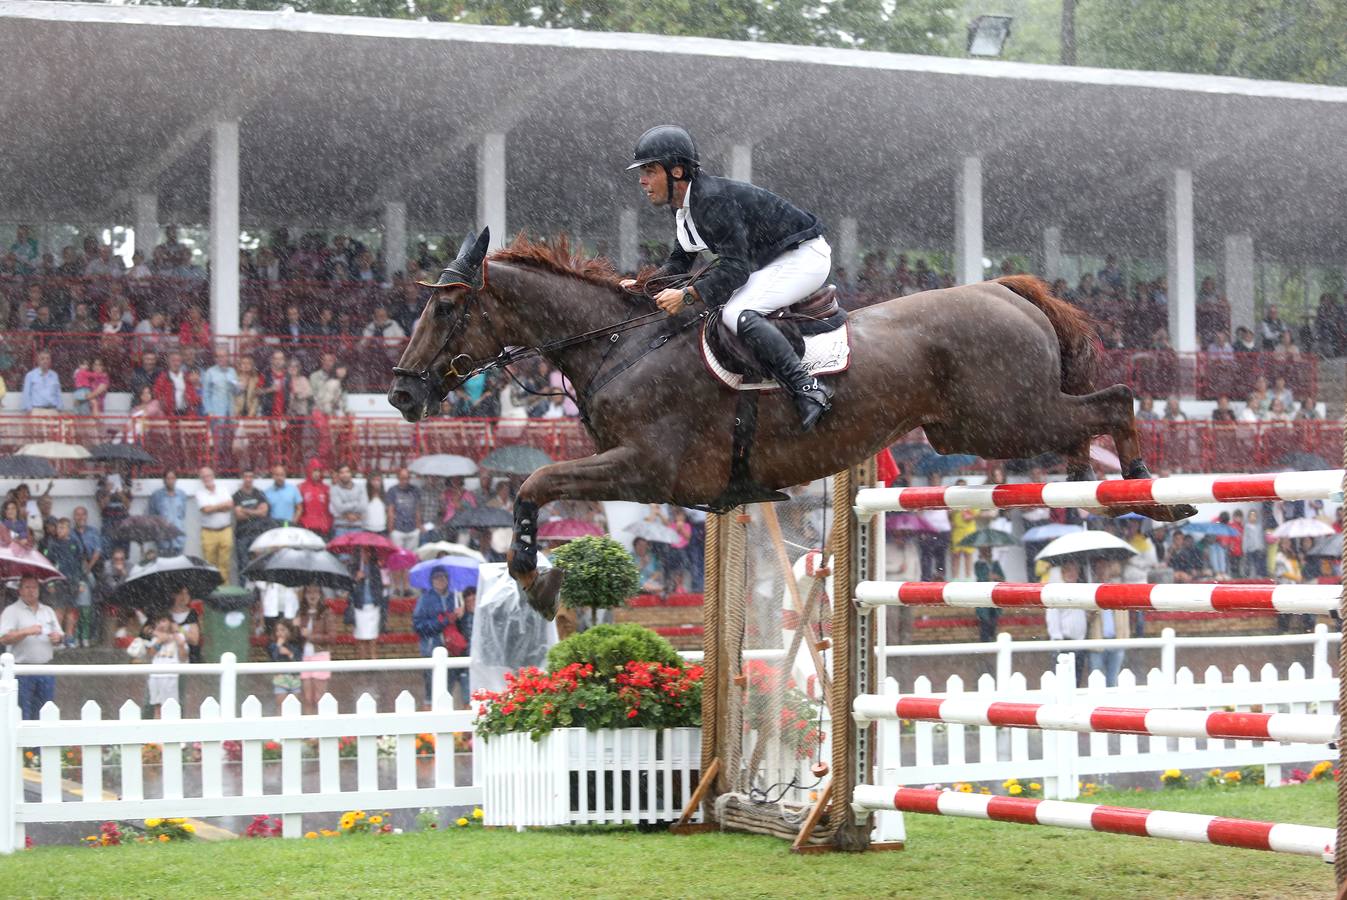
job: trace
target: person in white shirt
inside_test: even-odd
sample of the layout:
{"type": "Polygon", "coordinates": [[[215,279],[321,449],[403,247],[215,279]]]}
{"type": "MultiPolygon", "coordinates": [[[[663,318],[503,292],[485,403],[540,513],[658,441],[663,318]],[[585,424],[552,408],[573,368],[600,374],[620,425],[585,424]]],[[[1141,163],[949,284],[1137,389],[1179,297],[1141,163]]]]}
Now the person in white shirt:
{"type": "MultiPolygon", "coordinates": [[[[55,647],[63,642],[64,636],[55,612],[51,607],[39,602],[40,586],[36,577],[26,576],[19,581],[19,599],[0,611],[0,644],[5,644],[17,664],[45,664],[51,662],[55,647]]],[[[54,698],[54,676],[21,675],[16,678],[22,717],[27,720],[36,720],[44,704],[54,698]]]]}
{"type": "Polygon", "coordinates": [[[213,470],[209,467],[202,467],[199,472],[201,486],[194,496],[200,510],[202,555],[207,562],[218,569],[227,582],[233,550],[233,499],[230,492],[216,483],[213,470]]]}
{"type": "MultiPolygon", "coordinates": [[[[1067,609],[1053,608],[1047,610],[1045,614],[1046,625],[1049,639],[1054,641],[1069,640],[1083,640],[1086,636],[1088,620],[1086,612],[1080,609],[1067,609]]],[[[1079,583],[1081,579],[1081,565],[1077,560],[1065,559],[1048,571],[1047,583],[1079,583]]],[[[1086,654],[1082,651],[1076,651],[1074,655],[1078,686],[1085,686],[1086,666],[1086,654]]]]}

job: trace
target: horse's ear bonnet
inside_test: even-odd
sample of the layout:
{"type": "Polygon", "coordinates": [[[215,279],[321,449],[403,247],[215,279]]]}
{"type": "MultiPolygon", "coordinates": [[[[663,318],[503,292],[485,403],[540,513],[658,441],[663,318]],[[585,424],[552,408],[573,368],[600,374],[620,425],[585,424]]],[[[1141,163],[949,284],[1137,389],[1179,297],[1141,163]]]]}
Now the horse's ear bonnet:
{"type": "Polygon", "coordinates": [[[419,281],[420,285],[433,288],[450,287],[460,285],[473,290],[481,289],[482,283],[482,270],[490,240],[489,227],[484,229],[475,238],[470,232],[463,242],[454,261],[442,270],[437,280],[433,282],[419,281]]]}

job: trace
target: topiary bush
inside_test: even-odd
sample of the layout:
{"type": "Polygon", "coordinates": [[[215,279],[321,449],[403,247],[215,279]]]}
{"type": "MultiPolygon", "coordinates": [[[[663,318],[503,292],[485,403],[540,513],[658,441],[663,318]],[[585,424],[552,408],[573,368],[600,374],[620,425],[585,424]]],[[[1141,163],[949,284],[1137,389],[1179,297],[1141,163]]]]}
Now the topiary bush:
{"type": "Polygon", "coordinates": [[[640,590],[640,573],[634,558],[620,543],[609,537],[586,536],[569,542],[550,553],[549,558],[554,566],[561,568],[566,573],[560,591],[560,603],[572,609],[587,607],[594,610],[618,607],[640,590]]]}
{"type": "Polygon", "coordinates": [[[680,667],[684,665],[682,658],[666,639],[647,628],[636,624],[601,624],[559,642],[550,649],[547,658],[548,671],[554,674],[569,665],[577,663],[591,665],[601,677],[612,678],[630,662],[656,662],[667,666],[680,667]]]}

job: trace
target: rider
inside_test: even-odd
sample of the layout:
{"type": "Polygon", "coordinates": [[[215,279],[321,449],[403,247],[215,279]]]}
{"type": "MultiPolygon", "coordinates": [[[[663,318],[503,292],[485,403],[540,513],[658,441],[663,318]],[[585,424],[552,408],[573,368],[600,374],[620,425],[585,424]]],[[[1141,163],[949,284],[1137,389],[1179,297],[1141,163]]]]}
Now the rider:
{"type": "Polygon", "coordinates": [[[694,140],[685,129],[670,124],[651,128],[638,139],[630,169],[640,169],[640,184],[654,206],[670,205],[675,213],[676,243],[657,275],[688,273],[699,250],[711,250],[719,261],[692,286],[662,290],[654,301],[671,316],[696,299],[721,309],[721,322],[753,352],[762,366],[793,395],[804,431],[809,431],[829,408],[833,391],[808,373],[786,337],[764,317],[768,314],[801,301],[824,284],[831,269],[831,248],[823,237],[824,227],[819,218],[758,186],[702,173],[694,140]]]}

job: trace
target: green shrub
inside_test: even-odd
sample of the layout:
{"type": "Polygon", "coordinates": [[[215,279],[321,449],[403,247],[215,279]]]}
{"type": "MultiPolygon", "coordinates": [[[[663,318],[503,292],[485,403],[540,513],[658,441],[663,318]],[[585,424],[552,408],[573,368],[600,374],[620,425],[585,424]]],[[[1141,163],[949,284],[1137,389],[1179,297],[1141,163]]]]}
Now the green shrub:
{"type": "Polygon", "coordinates": [[[667,639],[640,625],[628,624],[601,624],[561,641],[549,650],[547,662],[549,673],[555,673],[573,663],[590,664],[602,677],[611,678],[630,661],[656,662],[669,666],[683,666],[683,660],[667,639]]]}
{"type": "Polygon", "coordinates": [[[620,543],[609,537],[588,536],[571,541],[552,552],[549,557],[553,565],[564,570],[565,575],[560,592],[560,599],[563,605],[573,609],[586,607],[597,610],[619,606],[640,590],[640,574],[634,558],[620,543]]]}

